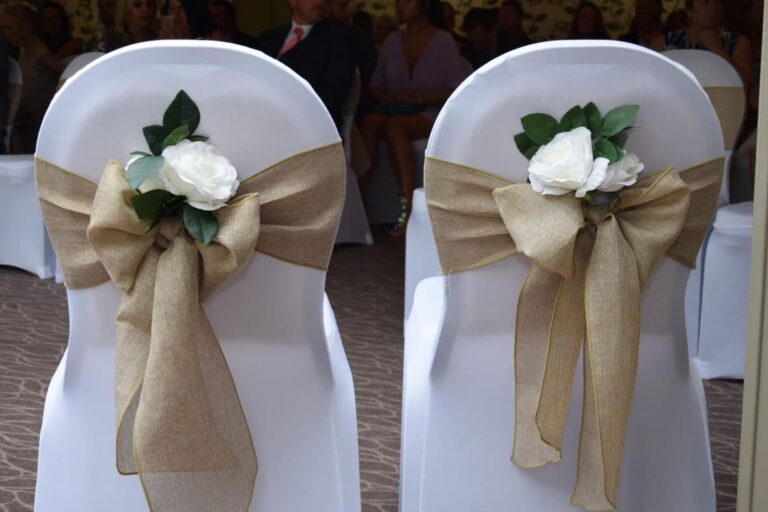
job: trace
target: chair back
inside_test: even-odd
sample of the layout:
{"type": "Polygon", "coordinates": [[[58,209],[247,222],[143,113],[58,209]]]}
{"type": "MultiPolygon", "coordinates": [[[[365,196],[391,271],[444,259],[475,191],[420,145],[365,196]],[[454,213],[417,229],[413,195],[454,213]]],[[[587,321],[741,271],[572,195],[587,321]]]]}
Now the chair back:
{"type": "MultiPolygon", "coordinates": [[[[406,348],[412,344],[406,363],[406,374],[427,350],[429,379],[419,380],[417,370],[409,371],[414,382],[404,392],[425,402],[411,409],[413,437],[424,436],[423,448],[403,470],[403,510],[464,510],[475,507],[493,512],[513,508],[559,512],[576,510],[569,504],[576,468],[581,397],[581,369],[576,370],[561,462],[536,470],[523,470],[509,461],[514,433],[516,312],[519,293],[530,268],[530,259],[519,254],[482,267],[422,281],[416,291],[415,306],[409,320],[406,348]],[[420,294],[433,290],[442,278],[443,307],[436,313],[433,305],[419,303],[420,294]],[[435,331],[435,341],[421,332],[435,331]],[[462,480],[462,488],[446,492],[462,480]],[[420,319],[436,318],[435,325],[420,319]]],[[[539,111],[559,118],[573,106],[595,102],[603,114],[620,105],[637,104],[640,108],[626,147],[645,163],[644,175],[669,166],[682,170],[723,156],[722,134],[713,107],[691,73],[655,52],[624,43],[605,41],[559,41],[530,45],[505,54],[474,73],[452,94],[435,122],[426,152],[427,157],[478,169],[517,183],[526,183],[528,163],[514,143],[513,136],[522,131],[521,117],[539,111]]],[[[632,405],[642,412],[631,416],[625,454],[618,508],[631,511],[656,509],[648,499],[667,482],[648,473],[648,444],[635,441],[657,438],[671,423],[660,422],[645,434],[642,409],[654,410],[659,394],[658,386],[669,386],[670,408],[679,407],[683,430],[689,421],[700,427],[702,414],[691,402],[683,318],[683,296],[689,269],[664,257],[648,281],[641,304],[641,333],[638,376],[632,405]]],[[[693,462],[682,457],[670,461],[670,467],[692,466],[691,481],[709,483],[712,477],[706,453],[693,462]]],[[[673,496],[675,503],[690,503],[678,510],[702,510],[698,496],[692,504],[689,487],[673,496]]],[[[700,433],[690,434],[699,448],[700,433]]],[[[711,498],[702,486],[703,503],[711,498]]]]}
{"type": "Polygon", "coordinates": [[[736,145],[746,113],[746,92],[739,74],[729,62],[712,52],[704,50],[682,49],[663,52],[664,56],[683,66],[693,74],[707,93],[717,114],[723,134],[726,157],[726,172],[721,193],[720,203],[730,203],[728,189],[730,183],[729,174],[730,156],[736,145]]]}
{"type": "MultiPolygon", "coordinates": [[[[196,133],[206,136],[235,165],[240,182],[290,157],[340,142],[334,122],[310,86],[286,66],[257,51],[229,43],[193,41],[161,41],[132,45],[100,57],[68,80],[55,96],[40,128],[36,156],[97,183],[109,158],[125,163],[131,151],[148,149],[141,128],[162,122],[164,110],[179,91],[184,89],[200,108],[201,121],[196,133]]],[[[256,252],[248,264],[224,283],[203,304],[230,367],[257,451],[259,470],[250,510],[310,510],[317,504],[320,509],[352,511],[360,490],[357,475],[345,458],[358,449],[337,436],[352,439],[335,405],[341,388],[348,399],[346,385],[333,383],[349,371],[341,347],[329,341],[326,331],[333,333],[333,316],[324,305],[325,272],[293,264],[256,252]],[[287,489],[300,480],[305,492],[295,493],[287,489]]],[[[122,293],[110,282],[93,288],[68,291],[71,329],[64,380],[81,381],[94,372],[94,362],[100,362],[105,392],[93,389],[92,410],[103,407],[113,384],[115,332],[114,320],[122,293]]],[[[107,414],[93,422],[93,430],[103,435],[103,452],[112,455],[112,466],[95,468],[94,473],[114,471],[83,487],[105,486],[98,498],[112,494],[111,502],[125,501],[120,510],[137,510],[145,505],[138,479],[115,475],[113,418],[107,414]]]]}

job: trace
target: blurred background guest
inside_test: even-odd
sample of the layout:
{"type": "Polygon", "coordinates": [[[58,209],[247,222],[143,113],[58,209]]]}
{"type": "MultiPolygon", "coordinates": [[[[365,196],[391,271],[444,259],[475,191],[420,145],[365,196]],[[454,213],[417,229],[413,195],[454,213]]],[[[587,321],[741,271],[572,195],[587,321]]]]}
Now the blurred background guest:
{"type": "Polygon", "coordinates": [[[688,25],[688,15],[684,9],[680,9],[670,13],[667,17],[666,21],[664,25],[664,31],[678,30],[679,29],[686,28],[688,25]]]}
{"type": "Polygon", "coordinates": [[[442,1],[441,3],[445,30],[451,34],[459,45],[463,44],[465,38],[455,32],[456,24],[456,14],[454,6],[449,1],[442,1]]]}
{"type": "Polygon", "coordinates": [[[213,24],[210,17],[209,8],[207,0],[169,0],[164,8],[158,37],[164,39],[201,39],[208,36],[212,32],[213,24]]]}
{"type": "Polygon", "coordinates": [[[125,0],[121,9],[118,9],[117,30],[109,34],[107,45],[107,52],[112,50],[131,44],[157,39],[157,16],[158,6],[156,0],[125,0]]]}
{"type": "Polygon", "coordinates": [[[211,0],[208,5],[210,18],[213,24],[213,29],[208,38],[215,40],[229,42],[249,47],[255,47],[256,42],[256,38],[244,33],[238,29],[236,9],[232,3],[226,0],[211,0]]]}
{"type": "Polygon", "coordinates": [[[113,35],[116,29],[117,0],[97,0],[96,4],[97,8],[98,24],[93,37],[87,44],[89,51],[106,52],[108,49],[108,40],[115,39],[113,35]]]}
{"type": "Polygon", "coordinates": [[[505,53],[533,42],[526,34],[523,28],[524,11],[521,3],[516,0],[504,0],[499,8],[498,13],[497,32],[499,53],[505,53]]]}
{"type": "Polygon", "coordinates": [[[659,51],[674,49],[701,49],[710,51],[727,60],[738,72],[747,90],[750,86],[752,81],[752,54],[749,39],[734,32],[723,29],[721,24],[723,7],[722,0],[686,0],[686,5],[689,21],[688,27],[674,30],[658,36],[653,41],[653,48],[659,51]]]}
{"type": "Polygon", "coordinates": [[[636,0],[635,7],[635,12],[628,32],[619,38],[622,41],[637,44],[649,48],[652,46],[652,41],[663,34],[662,30],[661,17],[663,9],[661,0],[636,0]]]}
{"type": "Polygon", "coordinates": [[[500,54],[498,44],[496,11],[489,9],[473,8],[466,13],[462,25],[462,29],[465,34],[465,40],[462,46],[461,54],[469,63],[473,69],[477,69],[500,54]]]}
{"type": "Polygon", "coordinates": [[[398,28],[395,18],[386,14],[382,14],[377,17],[374,26],[374,41],[376,48],[380,51],[387,37],[398,28]]]}
{"type": "Polygon", "coordinates": [[[56,90],[61,64],[52,54],[39,37],[36,30],[36,13],[26,4],[14,4],[5,8],[0,19],[0,25],[6,33],[9,43],[15,46],[19,52],[18,62],[21,69],[23,80],[21,99],[15,121],[15,128],[19,144],[18,150],[23,153],[34,153],[36,144],[37,134],[45,112],[56,90]]]}
{"type": "MultiPolygon", "coordinates": [[[[411,141],[428,137],[435,119],[442,104],[467,75],[453,37],[444,28],[443,12],[439,0],[398,0],[396,5],[399,20],[406,27],[389,35],[382,48],[377,67],[371,82],[371,90],[377,104],[372,112],[364,118],[361,129],[366,149],[374,171],[378,161],[380,140],[385,139],[394,172],[401,189],[401,216],[389,234],[396,237],[403,236],[410,213],[414,185],[415,159],[411,141]]],[[[364,195],[366,186],[363,182],[364,195]]]]}
{"type": "Polygon", "coordinates": [[[573,17],[569,35],[569,39],[607,39],[608,37],[605,27],[602,13],[596,5],[590,2],[583,2],[578,7],[573,17]]]}
{"type": "Polygon", "coordinates": [[[278,59],[308,81],[323,102],[339,128],[341,128],[343,106],[354,77],[356,63],[352,35],[350,29],[333,20],[328,19],[325,0],[288,0],[292,15],[292,22],[267,31],[260,36],[257,42],[257,48],[268,55],[278,59]]]}
{"type": "Polygon", "coordinates": [[[69,16],[66,11],[59,3],[52,1],[46,1],[38,9],[38,13],[37,17],[39,34],[41,39],[53,56],[61,61],[68,58],[82,53],[82,45],[71,37],[71,29],[69,16]]]}

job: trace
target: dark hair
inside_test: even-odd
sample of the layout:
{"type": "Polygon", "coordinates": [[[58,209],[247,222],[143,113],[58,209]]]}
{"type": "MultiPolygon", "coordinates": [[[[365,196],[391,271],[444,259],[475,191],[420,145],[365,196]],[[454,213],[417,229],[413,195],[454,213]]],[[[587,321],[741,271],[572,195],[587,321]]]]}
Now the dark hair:
{"type": "Polygon", "coordinates": [[[443,8],[440,0],[419,0],[419,4],[425,13],[428,21],[433,25],[439,29],[446,30],[447,26],[443,14],[443,8]]]}
{"type": "Polygon", "coordinates": [[[70,19],[68,14],[64,8],[58,3],[53,1],[46,1],[38,8],[37,17],[37,25],[38,33],[43,42],[50,52],[55,53],[70,39],[71,29],[70,19]],[[62,34],[50,36],[42,33],[41,29],[42,23],[42,17],[45,10],[53,10],[60,16],[63,21],[62,34]]]}
{"type": "MultiPolygon", "coordinates": [[[[499,5],[502,7],[508,6],[513,7],[521,18],[524,16],[524,10],[522,5],[519,1],[515,0],[505,0],[499,5]]],[[[662,0],[657,0],[660,1],[662,0]]]]}
{"type": "Polygon", "coordinates": [[[227,15],[236,20],[236,13],[234,5],[230,2],[226,0],[212,0],[209,2],[209,6],[214,6],[214,5],[223,7],[227,15]]]}
{"type": "Polygon", "coordinates": [[[497,22],[497,15],[496,10],[480,8],[471,8],[466,14],[462,23],[462,29],[465,33],[477,26],[481,26],[487,32],[493,30],[497,22]]]}
{"type": "Polygon", "coordinates": [[[604,23],[602,12],[596,5],[588,1],[581,3],[574,14],[571,25],[570,34],[570,38],[583,38],[584,36],[578,32],[578,23],[582,10],[586,8],[593,8],[598,15],[597,24],[595,28],[595,32],[588,37],[594,38],[607,38],[607,34],[604,23]]]}
{"type": "MultiPolygon", "coordinates": [[[[192,39],[193,38],[199,38],[207,36],[213,29],[213,24],[211,19],[207,0],[180,0],[181,5],[186,15],[192,39]]],[[[170,5],[170,1],[168,1],[163,10],[164,15],[168,13],[170,5]]]]}
{"type": "Polygon", "coordinates": [[[374,26],[373,19],[369,13],[360,9],[356,9],[353,14],[353,26],[364,31],[369,34],[373,34],[374,26]]]}

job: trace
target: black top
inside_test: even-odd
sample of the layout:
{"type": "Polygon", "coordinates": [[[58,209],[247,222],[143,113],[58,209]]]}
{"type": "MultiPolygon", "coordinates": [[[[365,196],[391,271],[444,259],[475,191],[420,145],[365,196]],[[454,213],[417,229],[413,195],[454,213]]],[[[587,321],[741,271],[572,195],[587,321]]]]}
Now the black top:
{"type": "MultiPolygon", "coordinates": [[[[338,127],[341,126],[343,104],[354,78],[356,63],[353,35],[350,29],[334,21],[326,20],[314,25],[308,35],[294,47],[278,59],[308,81],[325,105],[338,127]]],[[[263,33],[257,41],[256,48],[275,59],[284,44],[292,25],[287,24],[263,33]]]]}

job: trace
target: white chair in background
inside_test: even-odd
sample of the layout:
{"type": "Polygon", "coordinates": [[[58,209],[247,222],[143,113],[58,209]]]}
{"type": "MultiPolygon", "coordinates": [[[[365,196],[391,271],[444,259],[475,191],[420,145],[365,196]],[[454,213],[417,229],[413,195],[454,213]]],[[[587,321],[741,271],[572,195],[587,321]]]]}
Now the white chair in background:
{"type": "Polygon", "coordinates": [[[703,378],[722,378],[743,379],[745,367],[752,239],[753,202],[745,202],[721,207],[717,212],[705,250],[705,262],[702,274],[700,329],[697,350],[694,359],[703,378]]]}
{"type": "MultiPolygon", "coordinates": [[[[203,305],[229,365],[257,452],[259,468],[250,510],[290,512],[360,512],[360,497],[356,417],[352,379],[332,310],[324,294],[325,272],[295,265],[256,252],[248,264],[221,287],[203,305]]],[[[198,133],[208,135],[239,171],[240,180],[298,153],[340,142],[337,129],[322,103],[305,81],[279,62],[239,45],[193,41],[165,41],[134,45],[109,54],[66,83],[54,99],[41,128],[36,156],[97,182],[108,158],[126,161],[130,151],[146,147],[141,127],[161,120],[165,108],[180,89],[185,89],[201,108],[202,118],[198,133]]],[[[115,316],[122,292],[110,282],[92,288],[68,291],[70,330],[68,347],[48,389],[40,439],[36,504],[37,512],[139,511],[148,509],[138,477],[118,475],[115,460],[115,316]]]]}
{"type": "MultiPolygon", "coordinates": [[[[405,333],[400,512],[464,512],[468,510],[546,512],[580,511],[570,504],[576,470],[582,399],[581,368],[577,369],[560,462],[540,469],[521,469],[511,461],[515,411],[514,340],[517,297],[530,266],[528,258],[517,255],[477,269],[427,279],[418,284],[405,333]]],[[[518,182],[526,182],[528,164],[511,139],[521,129],[520,118],[532,112],[564,113],[574,105],[594,101],[605,110],[625,103],[640,104],[640,112],[626,149],[638,154],[649,172],[671,165],[681,170],[722,156],[722,136],[714,110],[691,74],[653,52],[622,43],[583,41],[535,44],[506,54],[473,75],[451,97],[435,123],[426,156],[475,168],[518,182]]],[[[626,438],[617,509],[626,512],[715,512],[715,496],[702,383],[689,359],[684,336],[683,298],[689,269],[664,257],[649,280],[643,299],[638,371],[626,438]]]]}
{"type": "Polygon", "coordinates": [[[73,57],[63,71],[59,79],[59,83],[58,88],[61,88],[66,81],[74,76],[79,71],[86,67],[86,66],[106,54],[102,52],[87,52],[73,57]]]}
{"type": "MultiPolygon", "coordinates": [[[[34,161],[32,155],[7,155],[0,155],[0,237],[3,241],[0,245],[0,265],[7,265],[23,269],[36,275],[41,278],[48,278],[54,276],[55,259],[46,231],[35,191],[34,174],[34,161]]],[[[9,149],[14,121],[22,93],[22,80],[21,71],[16,61],[8,59],[8,102],[7,117],[4,123],[5,131],[3,143],[9,149]]]]}
{"type": "Polygon", "coordinates": [[[729,206],[730,161],[746,112],[746,94],[739,74],[726,60],[711,52],[702,50],[671,50],[662,54],[689,69],[708,94],[718,116],[723,132],[726,155],[725,171],[719,202],[726,209],[719,213],[712,227],[714,231],[723,228],[722,232],[715,236],[715,249],[712,262],[714,266],[707,278],[711,281],[705,286],[703,276],[708,274],[710,240],[708,236],[699,255],[696,269],[691,272],[686,293],[686,326],[690,353],[699,366],[702,378],[730,377],[743,378],[746,337],[749,263],[751,243],[751,205],[729,206]]]}
{"type": "Polygon", "coordinates": [[[345,101],[343,116],[342,135],[344,139],[344,146],[347,162],[347,175],[345,203],[337,234],[336,243],[355,243],[369,245],[373,245],[373,239],[357,181],[357,178],[351,167],[352,155],[352,130],[361,92],[361,78],[358,70],[350,91],[345,101]]]}

